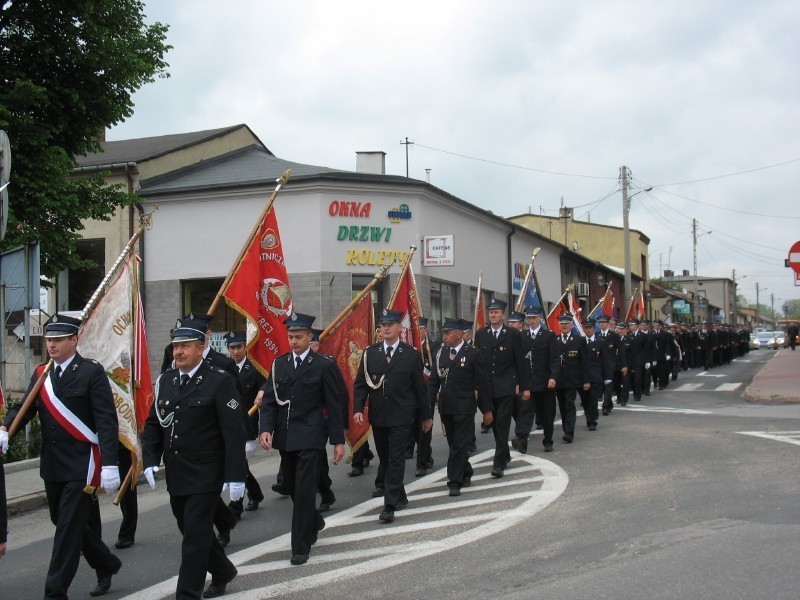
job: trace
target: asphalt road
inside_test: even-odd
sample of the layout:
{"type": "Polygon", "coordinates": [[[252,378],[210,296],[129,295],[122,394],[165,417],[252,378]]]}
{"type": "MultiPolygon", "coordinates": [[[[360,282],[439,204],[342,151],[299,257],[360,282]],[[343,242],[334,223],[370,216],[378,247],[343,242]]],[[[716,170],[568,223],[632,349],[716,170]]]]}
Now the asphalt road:
{"type": "MultiPolygon", "coordinates": [[[[347,478],[348,466],[331,467],[337,500],[307,566],[289,566],[290,501],[270,493],[257,512],[247,513],[233,533],[229,553],[241,571],[225,598],[343,599],[486,598],[530,599],[753,598],[797,598],[800,587],[800,406],[764,406],[745,403],[739,396],[759,367],[774,353],[762,350],[708,373],[686,372],[667,388],[602,418],[597,432],[588,432],[580,415],[574,444],[557,443],[553,454],[542,453],[539,435],[534,435],[525,458],[512,450],[513,461],[503,480],[490,479],[492,435],[479,435],[474,484],[459,498],[448,498],[441,470],[446,460],[446,444],[436,423],[434,471],[426,478],[414,479],[414,460],[406,463],[410,506],[390,525],[379,524],[380,501],[371,498],[375,464],[361,478],[347,478]]],[[[117,552],[124,564],[107,597],[142,599],[172,597],[181,544],[163,481],[157,490],[141,489],[139,530],[134,548],[117,552]]],[[[41,598],[53,531],[46,509],[12,518],[9,551],[0,564],[0,598],[41,598]]],[[[253,462],[253,470],[268,491],[278,467],[277,455],[268,452],[253,462]]],[[[120,512],[105,498],[102,509],[106,542],[115,542],[120,512]]],[[[87,597],[95,577],[84,561],[70,591],[73,598],[87,597]]]]}

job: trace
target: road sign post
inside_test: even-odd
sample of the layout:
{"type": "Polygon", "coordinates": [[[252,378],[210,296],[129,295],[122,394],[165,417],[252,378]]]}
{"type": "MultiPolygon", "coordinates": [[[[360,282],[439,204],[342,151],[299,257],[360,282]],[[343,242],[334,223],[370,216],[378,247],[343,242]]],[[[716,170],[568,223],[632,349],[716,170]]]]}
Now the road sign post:
{"type": "Polygon", "coordinates": [[[792,246],[789,251],[789,255],[788,260],[789,266],[793,269],[796,274],[800,275],[800,241],[796,241],[792,246]]]}

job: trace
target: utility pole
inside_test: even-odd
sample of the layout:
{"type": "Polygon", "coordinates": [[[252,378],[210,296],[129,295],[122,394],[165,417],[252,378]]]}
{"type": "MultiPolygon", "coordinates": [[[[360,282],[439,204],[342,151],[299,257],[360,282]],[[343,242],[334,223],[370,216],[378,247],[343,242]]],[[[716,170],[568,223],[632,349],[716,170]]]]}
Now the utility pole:
{"type": "Polygon", "coordinates": [[[693,285],[694,289],[693,316],[693,321],[696,321],[696,309],[699,302],[699,297],[698,290],[699,292],[697,269],[697,226],[696,219],[693,218],[692,223],[693,251],[693,285]]]}
{"type": "Polygon", "coordinates": [[[771,311],[772,315],[771,316],[773,320],[773,327],[775,324],[775,320],[774,301],[774,293],[770,293],[771,303],[771,311]]]}
{"type": "Polygon", "coordinates": [[[732,270],[733,292],[733,319],[732,324],[736,325],[738,320],[737,301],[737,293],[736,274],[736,270],[734,269],[732,270]]]}
{"type": "Polygon", "coordinates": [[[756,282],[756,326],[760,326],[759,319],[759,284],[760,283],[756,282]]]}
{"type": "Polygon", "coordinates": [[[623,309],[626,310],[630,304],[632,295],[631,268],[630,234],[629,229],[629,211],[630,207],[628,195],[628,189],[629,183],[627,166],[620,166],[620,181],[622,192],[623,216],[624,256],[624,299],[623,309]]]}
{"type": "Polygon", "coordinates": [[[407,138],[406,136],[405,141],[400,141],[401,145],[405,145],[406,163],[406,177],[409,177],[409,158],[408,149],[409,145],[413,145],[414,143],[413,141],[409,141],[408,136],[407,138]]]}

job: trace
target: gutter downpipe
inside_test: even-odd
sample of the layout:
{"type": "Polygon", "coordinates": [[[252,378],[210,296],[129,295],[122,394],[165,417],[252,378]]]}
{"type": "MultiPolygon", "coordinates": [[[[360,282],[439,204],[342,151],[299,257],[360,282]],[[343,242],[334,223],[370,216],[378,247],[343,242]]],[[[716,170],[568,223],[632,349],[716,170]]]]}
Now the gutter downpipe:
{"type": "Polygon", "coordinates": [[[511,237],[516,233],[517,229],[515,225],[511,225],[511,229],[507,236],[507,266],[508,288],[508,304],[513,306],[513,289],[512,252],[511,237]]]}

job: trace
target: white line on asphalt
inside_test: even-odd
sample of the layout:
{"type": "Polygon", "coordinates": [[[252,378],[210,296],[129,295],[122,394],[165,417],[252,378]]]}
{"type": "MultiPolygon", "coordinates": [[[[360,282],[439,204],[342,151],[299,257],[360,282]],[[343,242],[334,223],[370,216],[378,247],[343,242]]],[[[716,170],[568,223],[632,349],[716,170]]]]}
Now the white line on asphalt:
{"type": "Polygon", "coordinates": [[[723,383],[716,387],[714,391],[733,391],[740,387],[742,383],[723,383]]]}
{"type": "Polygon", "coordinates": [[[689,391],[694,391],[700,388],[705,384],[701,383],[686,383],[677,387],[675,391],[680,391],[684,392],[689,391]]]}
{"type": "Polygon", "coordinates": [[[698,376],[709,377],[713,377],[718,378],[727,376],[724,374],[714,374],[706,372],[701,372],[696,375],[698,376]]]}
{"type": "Polygon", "coordinates": [[[644,405],[629,405],[624,407],[618,406],[613,409],[616,410],[638,412],[655,412],[679,414],[712,414],[711,412],[692,409],[679,408],[644,405]]]}
{"type": "Polygon", "coordinates": [[[746,432],[736,432],[740,434],[774,440],[797,445],[800,445],[800,431],[773,432],[744,431],[746,432]]]}

